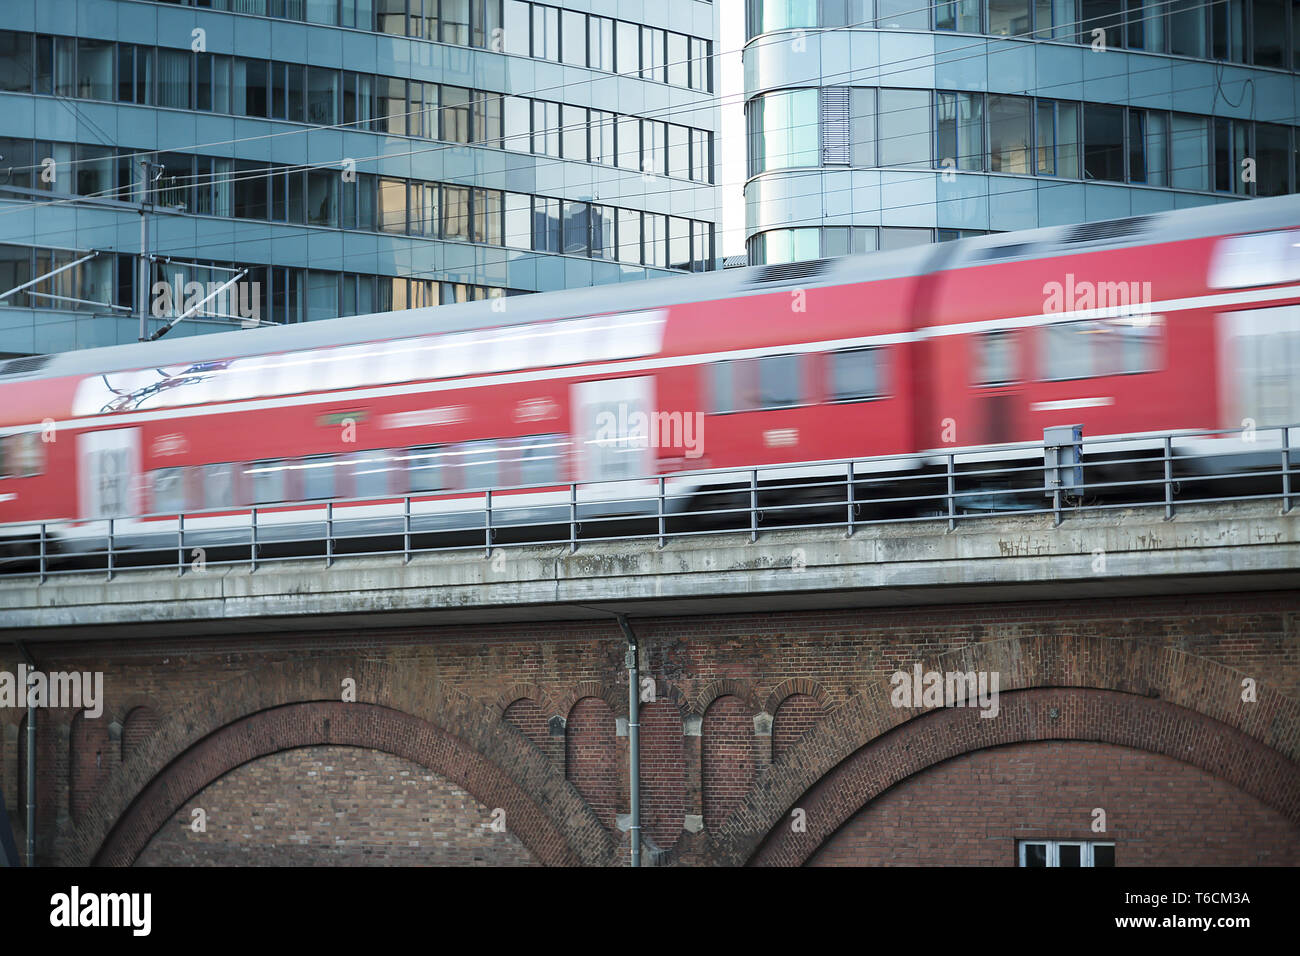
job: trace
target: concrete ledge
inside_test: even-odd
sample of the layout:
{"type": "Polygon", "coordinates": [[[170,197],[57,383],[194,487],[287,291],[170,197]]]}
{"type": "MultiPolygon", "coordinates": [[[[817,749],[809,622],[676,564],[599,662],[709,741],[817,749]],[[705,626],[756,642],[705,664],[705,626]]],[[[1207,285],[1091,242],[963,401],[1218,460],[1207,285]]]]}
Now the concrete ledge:
{"type": "Polygon", "coordinates": [[[406,566],[400,557],[338,558],[330,570],[318,559],[264,564],[257,569],[215,567],[202,572],[122,571],[110,583],[101,572],[56,576],[39,586],[33,579],[0,580],[0,632],[27,639],[324,629],[445,623],[606,617],[613,612],[654,615],[982,601],[1289,588],[1300,586],[1300,511],[1283,516],[1276,501],[1182,506],[1173,520],[1165,522],[1161,508],[1082,513],[1054,529],[1049,515],[988,517],[963,521],[950,533],[944,520],[869,526],[846,538],[843,527],[763,532],[755,544],[744,533],[673,539],[661,550],[654,541],[581,545],[576,555],[563,548],[535,546],[503,549],[505,561],[489,561],[478,551],[418,555],[406,566]]]}

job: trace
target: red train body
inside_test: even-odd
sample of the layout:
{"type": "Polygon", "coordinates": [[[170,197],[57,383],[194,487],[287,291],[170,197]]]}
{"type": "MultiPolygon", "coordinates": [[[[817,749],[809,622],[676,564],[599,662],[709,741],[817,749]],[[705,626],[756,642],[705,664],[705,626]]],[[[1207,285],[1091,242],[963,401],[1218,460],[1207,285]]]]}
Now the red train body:
{"type": "Polygon", "coordinates": [[[1300,197],[1283,197],[1090,225],[993,236],[912,250],[314,323],[279,329],[232,332],[13,361],[0,368],[0,536],[29,522],[141,516],[228,507],[416,492],[449,495],[476,487],[537,486],[787,462],[806,462],[1037,440],[1046,426],[1080,422],[1089,436],[1240,426],[1247,417],[1267,426],[1300,421],[1300,386],[1290,380],[1300,352],[1300,197]],[[654,435],[628,442],[625,419],[648,414],[654,435]]]}

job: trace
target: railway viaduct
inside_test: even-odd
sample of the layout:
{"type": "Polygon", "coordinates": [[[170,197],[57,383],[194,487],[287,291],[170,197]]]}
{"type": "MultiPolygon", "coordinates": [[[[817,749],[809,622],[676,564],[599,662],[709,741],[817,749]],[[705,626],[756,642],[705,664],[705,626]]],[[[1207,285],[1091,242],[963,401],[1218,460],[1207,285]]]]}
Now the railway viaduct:
{"type": "MultiPolygon", "coordinates": [[[[1182,507],[1172,521],[1156,509],[1077,514],[1054,528],[1050,515],[870,526],[716,536],[509,550],[345,559],[175,572],[139,571],[0,581],[0,670],[13,674],[29,658],[39,670],[103,673],[102,716],[68,708],[36,710],[36,855],[41,864],[433,863],[625,865],[628,854],[628,676],[621,613],[638,637],[644,860],[655,865],[775,865],[909,862],[1014,865],[1019,839],[1110,840],[1119,864],[1300,864],[1300,520],[1268,501],[1182,507]],[[891,674],[920,670],[997,675],[998,708],[897,706],[891,674]]],[[[0,706],[0,787],[24,846],[26,709],[0,706]]]]}

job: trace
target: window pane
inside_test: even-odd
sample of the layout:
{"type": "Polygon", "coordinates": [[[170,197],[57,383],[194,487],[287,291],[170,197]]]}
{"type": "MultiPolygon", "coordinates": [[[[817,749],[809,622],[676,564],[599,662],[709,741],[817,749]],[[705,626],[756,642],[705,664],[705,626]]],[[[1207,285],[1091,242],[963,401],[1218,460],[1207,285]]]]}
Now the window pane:
{"type": "Polygon", "coordinates": [[[830,390],[828,398],[832,401],[851,401],[872,398],[883,394],[881,379],[884,351],[880,349],[856,349],[830,353],[830,390]]]}
{"type": "Polygon", "coordinates": [[[779,355],[761,358],[758,362],[759,403],[761,408],[776,408],[797,405],[801,399],[799,376],[799,367],[800,355],[779,355]]]}
{"type": "Polygon", "coordinates": [[[1025,97],[1001,96],[989,96],[990,169],[994,172],[1025,174],[1030,174],[1030,99],[1025,97]]]}
{"type": "Polygon", "coordinates": [[[1275,196],[1289,193],[1290,130],[1283,126],[1260,123],[1255,126],[1257,153],[1257,196],[1275,196]]]}
{"type": "Polygon", "coordinates": [[[909,29],[928,30],[930,23],[928,6],[920,6],[913,0],[878,0],[878,26],[883,29],[909,29]]]}
{"type": "Polygon", "coordinates": [[[444,457],[440,446],[427,446],[410,450],[406,457],[407,487],[410,492],[424,492],[440,490],[447,487],[443,474],[444,457]]]}
{"type": "Polygon", "coordinates": [[[618,209],[618,233],[619,261],[627,263],[640,264],[642,260],[641,243],[641,213],[632,210],[618,209]]]}
{"type": "Polygon", "coordinates": [[[931,231],[927,229],[896,227],[882,227],[880,231],[880,251],[894,250],[929,244],[932,240],[931,231]]]}
{"type": "Polygon", "coordinates": [[[441,138],[446,141],[457,143],[470,143],[470,91],[461,87],[443,86],[441,90],[441,124],[441,138]]]}
{"type": "Polygon", "coordinates": [[[1124,150],[1123,108],[1085,103],[1084,110],[1084,171],[1086,179],[1114,181],[1124,181],[1124,150]]]}
{"type": "Polygon", "coordinates": [[[307,121],[317,125],[334,125],[337,121],[336,110],[338,74],[335,70],[308,68],[307,121]]]}
{"type": "Polygon", "coordinates": [[[689,67],[687,38],[681,34],[671,32],[667,34],[667,83],[685,88],[689,83],[689,67]]]}
{"type": "Polygon", "coordinates": [[[564,105],[561,110],[563,131],[562,136],[562,146],[564,159],[588,160],[587,146],[588,138],[586,110],[581,107],[564,105]]]}
{"type": "Polygon", "coordinates": [[[868,88],[852,88],[850,99],[851,149],[851,165],[859,167],[875,166],[875,102],[876,90],[868,88]]]}
{"type": "Polygon", "coordinates": [[[565,9],[562,13],[562,62],[578,66],[587,66],[587,58],[586,15],[580,12],[565,9]]]}
{"type": "Polygon", "coordinates": [[[1107,48],[1123,47],[1122,36],[1123,8],[1122,0],[1082,0],[1079,30],[1080,42],[1091,45],[1097,38],[1102,38],[1107,48]],[[1096,31],[1102,31],[1099,35],[1096,31]]]}
{"type": "Polygon", "coordinates": [[[1032,32],[1030,0],[988,0],[988,34],[1009,36],[1016,35],[1026,35],[1032,32]]]}
{"type": "MultiPolygon", "coordinates": [[[[469,32],[469,0],[441,0],[440,12],[441,16],[441,42],[465,46],[470,44],[469,32]]],[[[430,5],[426,0],[426,8],[430,5]]]]}
{"type": "Polygon", "coordinates": [[[533,4],[532,11],[533,17],[532,56],[559,62],[559,11],[554,8],[533,4]]]}
{"type": "Polygon", "coordinates": [[[1170,7],[1170,51],[1175,54],[1196,57],[1205,57],[1207,44],[1207,25],[1205,5],[1198,0],[1172,0],[1170,7]]]}
{"type": "Polygon", "coordinates": [[[1047,845],[1044,843],[1027,843],[1023,845],[1024,859],[1024,866],[1029,867],[1041,867],[1045,868],[1047,865],[1047,845]]]}
{"type": "Polygon", "coordinates": [[[443,221],[442,238],[447,239],[468,240],[470,191],[468,187],[443,185],[442,190],[443,221]]]}
{"type": "Polygon", "coordinates": [[[407,195],[407,183],[403,180],[380,178],[379,183],[379,227],[383,232],[405,233],[407,225],[406,211],[407,195]]]}
{"type": "Polygon", "coordinates": [[[771,169],[819,165],[818,106],[818,91],[813,89],[764,94],[752,101],[748,110],[751,157],[751,175],[771,169]]]}
{"type": "Polygon", "coordinates": [[[976,377],[975,385],[989,385],[1010,383],[1016,381],[1015,352],[1015,332],[993,332],[977,335],[974,340],[977,352],[976,377]]]}
{"type": "Polygon", "coordinates": [[[616,37],[617,41],[616,54],[616,70],[621,73],[628,74],[634,74],[640,70],[640,46],[639,29],[636,24],[620,20],[616,22],[616,37]]]}
{"type": "MultiPolygon", "coordinates": [[[[78,42],[78,84],[77,93],[80,98],[110,100],[114,99],[113,80],[114,44],[108,41],[81,38],[78,42]]],[[[163,52],[184,59],[183,76],[185,83],[183,104],[168,100],[160,105],[189,108],[188,85],[189,53],[163,52]]]]}
{"type": "Polygon", "coordinates": [[[530,56],[530,30],[529,26],[530,14],[528,4],[517,0],[504,0],[503,18],[502,51],[508,54],[524,56],[530,56]]]}
{"type": "Polygon", "coordinates": [[[955,162],[955,168],[965,170],[982,170],[984,157],[983,144],[983,94],[941,93],[937,94],[938,124],[938,159],[941,167],[948,168],[955,162]]]}
{"type": "Polygon", "coordinates": [[[504,101],[504,147],[508,150],[526,153],[531,151],[530,131],[531,127],[531,105],[529,100],[521,97],[507,96],[504,101]]]}
{"type": "Polygon", "coordinates": [[[1061,867],[1080,867],[1082,864],[1082,846],[1077,844],[1060,844],[1058,847],[1058,865],[1061,867]]]}
{"type": "Polygon", "coordinates": [[[1147,182],[1152,185],[1163,186],[1168,185],[1168,113],[1151,111],[1146,113],[1146,164],[1147,182]]]}
{"type": "Polygon", "coordinates": [[[380,124],[380,131],[398,135],[405,135],[407,131],[406,115],[407,111],[406,84],[404,80],[393,78],[377,77],[377,114],[380,124]]]}
{"type": "MultiPolygon", "coordinates": [[[[33,34],[8,30],[0,30],[0,92],[7,91],[30,92],[33,88],[33,34]]],[[[123,45],[124,49],[130,50],[129,45],[123,45]]]]}
{"type": "Polygon", "coordinates": [[[1172,118],[1172,185],[1176,188],[1203,190],[1209,189],[1208,161],[1209,157],[1209,138],[1207,118],[1180,114],[1174,114],[1172,118]]]}
{"type": "Polygon", "coordinates": [[[1129,126],[1128,137],[1129,161],[1128,159],[1129,180],[1138,183],[1147,182],[1146,155],[1146,118],[1144,110],[1130,109],[1128,113],[1129,126]]]}
{"type": "Polygon", "coordinates": [[[959,32],[980,33],[980,0],[941,0],[935,5],[936,17],[936,28],[942,30],[954,30],[959,32]]]}
{"type": "Polygon", "coordinates": [[[250,487],[252,503],[257,504],[273,503],[287,500],[286,491],[286,474],[287,462],[282,460],[266,460],[253,463],[244,469],[246,487],[250,487]]]}
{"type": "Polygon", "coordinates": [[[1114,867],[1115,851],[1114,845],[1098,844],[1093,846],[1092,850],[1094,867],[1114,867]]]}
{"type": "Polygon", "coordinates": [[[931,142],[930,95],[927,91],[882,89],[879,93],[879,165],[886,167],[927,167],[931,165],[931,142]]]}

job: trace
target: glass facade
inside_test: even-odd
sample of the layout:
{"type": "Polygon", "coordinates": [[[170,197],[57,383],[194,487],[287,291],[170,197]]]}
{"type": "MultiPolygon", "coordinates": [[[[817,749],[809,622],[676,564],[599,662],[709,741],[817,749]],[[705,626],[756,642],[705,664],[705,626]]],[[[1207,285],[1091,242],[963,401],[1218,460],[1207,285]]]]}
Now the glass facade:
{"type": "MultiPolygon", "coordinates": [[[[717,108],[711,93],[716,10],[707,0],[670,0],[637,23],[617,0],[599,0],[584,11],[509,0],[10,0],[0,12],[0,292],[93,252],[94,258],[0,303],[0,354],[26,354],[135,341],[138,336],[140,208],[150,204],[151,286],[208,286],[248,268],[249,298],[264,321],[287,323],[713,269],[715,261],[717,108]],[[541,59],[573,69],[560,82],[537,72],[541,59]]],[[[231,328],[232,312],[205,305],[172,336],[231,328]]],[[[152,332],[191,299],[178,293],[148,321],[152,332]]]]}
{"type": "Polygon", "coordinates": [[[1225,0],[1209,4],[1147,0],[941,0],[921,5],[905,0],[747,0],[747,42],[744,54],[748,143],[746,238],[751,263],[778,262],[1041,226],[1131,216],[1194,205],[1300,192],[1300,6],[1277,0],[1225,0]]]}

